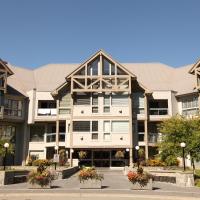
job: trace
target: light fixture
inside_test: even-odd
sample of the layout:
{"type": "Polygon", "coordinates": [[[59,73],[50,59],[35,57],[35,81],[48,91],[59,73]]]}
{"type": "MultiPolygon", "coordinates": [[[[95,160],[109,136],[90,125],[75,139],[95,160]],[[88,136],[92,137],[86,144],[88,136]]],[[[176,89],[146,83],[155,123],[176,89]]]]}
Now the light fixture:
{"type": "Polygon", "coordinates": [[[83,140],[83,136],[82,137],[81,135],[80,140],[83,140]]]}
{"type": "Polygon", "coordinates": [[[10,147],[9,146],[9,143],[5,143],[4,146],[6,148],[10,147]]]}
{"type": "Polygon", "coordinates": [[[126,148],[126,152],[129,152],[130,151],[129,148],[126,148]]]}
{"type": "Polygon", "coordinates": [[[182,149],[183,165],[184,172],[186,168],[185,165],[185,151],[184,150],[186,146],[186,143],[185,142],[181,142],[180,145],[182,149]]]}
{"type": "Polygon", "coordinates": [[[139,150],[139,146],[138,145],[134,147],[136,148],[134,149],[139,150]]]}
{"type": "Polygon", "coordinates": [[[58,146],[57,145],[53,148],[57,151],[58,150],[58,146]]]}
{"type": "Polygon", "coordinates": [[[183,149],[184,148],[186,147],[186,143],[185,142],[181,142],[180,145],[183,149]]]}
{"type": "Polygon", "coordinates": [[[5,150],[4,161],[3,159],[4,168],[4,172],[6,168],[6,166],[7,152],[8,151],[9,143],[5,143],[4,146],[5,150]]]}
{"type": "Polygon", "coordinates": [[[72,154],[74,151],[73,149],[70,150],[72,154]]]}

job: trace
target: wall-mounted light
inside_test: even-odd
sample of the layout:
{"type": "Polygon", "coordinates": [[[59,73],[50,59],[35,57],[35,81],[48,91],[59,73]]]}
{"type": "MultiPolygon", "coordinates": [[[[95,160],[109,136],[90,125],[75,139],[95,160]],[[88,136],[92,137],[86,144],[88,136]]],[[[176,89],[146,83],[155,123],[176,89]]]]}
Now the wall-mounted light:
{"type": "Polygon", "coordinates": [[[85,111],[81,110],[81,114],[84,114],[84,112],[85,111]]]}
{"type": "Polygon", "coordinates": [[[123,140],[123,137],[120,137],[120,140],[123,140]]]}
{"type": "Polygon", "coordinates": [[[119,110],[119,113],[122,114],[122,110],[119,110]]]}
{"type": "Polygon", "coordinates": [[[80,140],[83,140],[83,136],[82,137],[81,135],[80,140]]]}

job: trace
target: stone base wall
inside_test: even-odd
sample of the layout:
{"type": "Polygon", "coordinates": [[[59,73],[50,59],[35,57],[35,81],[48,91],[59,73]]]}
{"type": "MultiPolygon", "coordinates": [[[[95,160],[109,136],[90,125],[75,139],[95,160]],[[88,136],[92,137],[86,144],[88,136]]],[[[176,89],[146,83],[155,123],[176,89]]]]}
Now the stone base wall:
{"type": "MultiPolygon", "coordinates": [[[[189,172],[185,172],[169,170],[164,170],[161,168],[151,169],[153,168],[144,168],[144,170],[148,172],[154,176],[156,178],[153,180],[158,181],[167,182],[178,185],[178,186],[187,187],[193,187],[194,185],[194,177],[193,173],[189,172]],[[171,180],[173,181],[170,181],[171,180]]],[[[128,171],[135,170],[136,172],[136,168],[132,169],[134,168],[125,167],[124,170],[124,175],[127,175],[128,173],[128,171]]]]}
{"type": "Polygon", "coordinates": [[[135,190],[152,190],[153,188],[152,179],[150,179],[148,183],[146,184],[148,185],[142,186],[138,183],[133,184],[131,183],[130,182],[131,186],[130,184],[130,189],[135,190]]]}
{"type": "Polygon", "coordinates": [[[21,176],[24,177],[28,175],[29,171],[25,170],[23,171],[0,171],[0,186],[5,185],[11,184],[15,183],[15,178],[17,175],[17,177],[21,176]]]}
{"type": "Polygon", "coordinates": [[[80,183],[80,189],[101,189],[102,187],[102,181],[96,180],[89,180],[91,179],[87,180],[83,182],[80,183]]]}

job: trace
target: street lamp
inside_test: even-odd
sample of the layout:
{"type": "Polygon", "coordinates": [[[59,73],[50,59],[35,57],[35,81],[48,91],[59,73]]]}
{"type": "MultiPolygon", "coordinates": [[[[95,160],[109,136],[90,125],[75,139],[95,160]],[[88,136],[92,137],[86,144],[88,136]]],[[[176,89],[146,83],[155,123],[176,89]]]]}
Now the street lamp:
{"type": "Polygon", "coordinates": [[[73,157],[74,149],[70,149],[70,164],[72,168],[73,166],[73,157]]]}
{"type": "Polygon", "coordinates": [[[59,147],[57,145],[53,148],[55,149],[54,160],[55,165],[55,169],[56,171],[56,167],[58,159],[58,149],[59,147]]]}
{"type": "Polygon", "coordinates": [[[186,143],[185,142],[181,142],[180,145],[182,149],[183,165],[184,169],[185,172],[185,154],[184,150],[186,146],[186,143]]]}
{"type": "Polygon", "coordinates": [[[139,146],[135,146],[136,152],[137,166],[139,170],[139,164],[140,166],[139,159],[139,155],[138,150],[139,152],[139,146]]]}
{"type": "Polygon", "coordinates": [[[7,152],[9,145],[9,143],[5,143],[4,146],[5,150],[4,163],[4,172],[6,168],[6,162],[7,152]]]}

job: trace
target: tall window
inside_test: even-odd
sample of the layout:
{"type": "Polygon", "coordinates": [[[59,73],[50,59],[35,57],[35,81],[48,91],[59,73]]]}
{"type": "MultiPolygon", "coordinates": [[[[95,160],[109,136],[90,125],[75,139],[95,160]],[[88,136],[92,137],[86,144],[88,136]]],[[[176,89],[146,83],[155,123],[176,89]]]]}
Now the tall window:
{"type": "Polygon", "coordinates": [[[104,121],[104,125],[103,129],[104,131],[104,140],[106,141],[110,141],[111,139],[111,134],[110,121],[104,121]]]}
{"type": "Polygon", "coordinates": [[[104,108],[104,113],[109,113],[110,112],[111,100],[111,95],[109,94],[105,94],[104,97],[104,106],[103,110],[104,108]]]}
{"type": "Polygon", "coordinates": [[[3,139],[7,139],[11,141],[11,142],[15,142],[16,127],[15,126],[7,125],[0,125],[0,138],[3,139]]]}
{"type": "Polygon", "coordinates": [[[182,104],[182,115],[186,116],[193,115],[197,115],[199,112],[199,108],[198,97],[189,97],[191,98],[187,98],[183,99],[182,104]]]}
{"type": "Polygon", "coordinates": [[[110,63],[107,59],[103,58],[103,75],[115,75],[115,68],[114,64],[110,63]]]}
{"type": "Polygon", "coordinates": [[[9,99],[5,99],[5,107],[4,109],[5,115],[12,116],[21,117],[22,115],[22,101],[18,100],[9,99]]]}
{"type": "Polygon", "coordinates": [[[133,102],[134,110],[136,110],[136,114],[144,114],[144,94],[141,92],[137,92],[139,93],[134,93],[133,96],[133,102]]]}
{"type": "Polygon", "coordinates": [[[92,113],[98,113],[98,93],[93,93],[92,96],[92,113]]]}
{"type": "Polygon", "coordinates": [[[89,64],[87,70],[87,74],[92,76],[92,75],[96,76],[94,75],[99,75],[99,58],[95,60],[89,64]]]}
{"type": "Polygon", "coordinates": [[[30,127],[30,141],[33,142],[42,142],[44,141],[44,137],[45,129],[44,125],[34,125],[30,127]]]}

